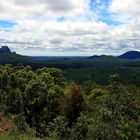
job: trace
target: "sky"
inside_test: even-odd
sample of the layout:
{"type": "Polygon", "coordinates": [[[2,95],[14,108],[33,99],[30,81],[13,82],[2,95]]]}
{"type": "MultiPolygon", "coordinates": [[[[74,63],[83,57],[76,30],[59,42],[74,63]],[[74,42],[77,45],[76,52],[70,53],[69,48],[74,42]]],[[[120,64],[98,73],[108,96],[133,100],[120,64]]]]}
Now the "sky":
{"type": "Polygon", "coordinates": [[[12,51],[15,51],[20,54],[34,56],[85,56],[105,54],[110,55],[118,55],[127,51],[135,50],[140,52],[140,0],[0,0],[0,46],[4,45],[8,45],[12,51]]]}

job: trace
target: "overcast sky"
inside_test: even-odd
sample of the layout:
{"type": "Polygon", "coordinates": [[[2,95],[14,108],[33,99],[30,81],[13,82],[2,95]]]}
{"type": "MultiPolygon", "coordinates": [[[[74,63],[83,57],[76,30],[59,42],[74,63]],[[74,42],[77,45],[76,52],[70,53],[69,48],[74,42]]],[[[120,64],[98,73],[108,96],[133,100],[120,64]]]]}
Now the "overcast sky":
{"type": "Polygon", "coordinates": [[[0,45],[7,45],[14,51],[21,54],[28,55],[43,55],[50,56],[52,55],[57,56],[61,55],[62,56],[83,55],[106,54],[117,55],[130,50],[135,50],[140,51],[140,0],[0,0],[0,45]]]}

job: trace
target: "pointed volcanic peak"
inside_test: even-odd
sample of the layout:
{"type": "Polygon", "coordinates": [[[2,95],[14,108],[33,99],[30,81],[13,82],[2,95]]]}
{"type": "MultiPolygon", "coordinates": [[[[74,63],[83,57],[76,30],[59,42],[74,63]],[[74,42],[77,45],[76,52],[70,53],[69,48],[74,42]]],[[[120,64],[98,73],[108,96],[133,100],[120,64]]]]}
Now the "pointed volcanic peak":
{"type": "Polygon", "coordinates": [[[0,49],[0,64],[3,64],[10,63],[8,64],[13,63],[19,63],[28,62],[32,59],[30,57],[21,55],[16,53],[17,52],[12,52],[8,46],[2,46],[0,49]]]}
{"type": "Polygon", "coordinates": [[[129,51],[119,56],[118,57],[118,58],[123,59],[140,59],[140,52],[138,51],[129,51]]]}
{"type": "Polygon", "coordinates": [[[2,46],[0,49],[0,54],[11,53],[12,53],[8,46],[2,46]]]}

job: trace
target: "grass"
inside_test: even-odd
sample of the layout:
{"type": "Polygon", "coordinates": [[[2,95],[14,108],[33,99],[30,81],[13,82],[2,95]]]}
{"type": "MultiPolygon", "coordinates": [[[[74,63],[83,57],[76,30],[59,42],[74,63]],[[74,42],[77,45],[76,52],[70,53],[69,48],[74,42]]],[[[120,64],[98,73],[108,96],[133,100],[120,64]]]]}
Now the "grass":
{"type": "Polygon", "coordinates": [[[14,136],[4,135],[0,135],[0,140],[40,140],[42,139],[30,137],[22,135],[23,136],[14,136]]]}

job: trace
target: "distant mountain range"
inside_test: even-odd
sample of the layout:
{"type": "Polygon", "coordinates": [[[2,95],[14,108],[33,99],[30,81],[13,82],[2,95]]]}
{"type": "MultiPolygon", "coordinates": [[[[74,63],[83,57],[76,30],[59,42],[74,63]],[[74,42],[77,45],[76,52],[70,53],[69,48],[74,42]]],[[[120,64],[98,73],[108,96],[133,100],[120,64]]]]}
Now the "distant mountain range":
{"type": "Polygon", "coordinates": [[[97,56],[99,55],[95,55],[88,57],[88,59],[92,59],[96,58],[100,59],[98,58],[113,58],[126,59],[140,59],[140,52],[136,51],[129,51],[125,53],[119,56],[114,57],[116,56],[102,55],[97,56]]]}
{"type": "MultiPolygon", "coordinates": [[[[4,62],[2,63],[9,62],[17,62],[30,61],[28,60],[32,61],[33,58],[28,56],[26,56],[20,55],[15,53],[17,52],[12,52],[9,48],[8,46],[2,46],[0,49],[0,62],[4,62]]],[[[118,59],[116,58],[121,59],[133,59],[131,60],[136,59],[140,59],[140,52],[136,51],[129,51],[125,53],[119,56],[114,57],[116,56],[102,55],[94,55],[87,58],[90,59],[100,59],[98,60],[107,59],[114,59],[112,58],[118,59]]]]}

